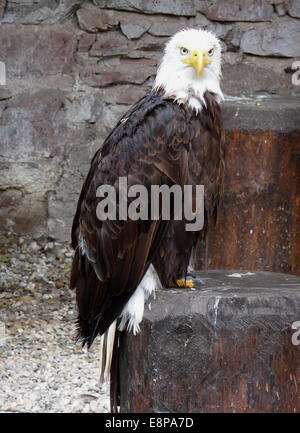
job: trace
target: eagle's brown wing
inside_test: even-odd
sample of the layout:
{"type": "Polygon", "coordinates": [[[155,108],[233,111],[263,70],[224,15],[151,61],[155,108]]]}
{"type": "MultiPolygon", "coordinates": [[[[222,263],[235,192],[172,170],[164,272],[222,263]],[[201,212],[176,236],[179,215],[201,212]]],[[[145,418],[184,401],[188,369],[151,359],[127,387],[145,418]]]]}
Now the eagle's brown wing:
{"type": "Polygon", "coordinates": [[[163,285],[167,284],[181,278],[185,278],[190,260],[191,253],[198,240],[203,241],[207,231],[208,225],[216,223],[217,210],[223,181],[224,165],[224,134],[220,107],[212,93],[206,92],[204,96],[205,100],[205,105],[199,114],[193,113],[189,120],[191,134],[190,141],[190,150],[188,154],[188,185],[204,185],[204,228],[199,232],[189,232],[185,230],[186,220],[178,221],[171,220],[167,228],[163,240],[155,253],[152,262],[158,274],[163,285]]]}
{"type": "Polygon", "coordinates": [[[107,184],[117,187],[119,177],[128,177],[128,187],[134,184],[143,184],[150,190],[151,185],[172,184],[177,183],[182,185],[186,183],[188,172],[188,155],[190,140],[190,124],[187,118],[188,114],[184,109],[171,101],[163,99],[160,95],[150,94],[134,106],[119,123],[105,142],[101,151],[97,152],[92,161],[91,167],[81,193],[72,228],[72,244],[75,251],[71,275],[71,288],[76,288],[77,303],[79,310],[78,325],[83,343],[91,345],[97,334],[103,334],[110,325],[119,315],[130,297],[138,286],[162,240],[169,222],[160,220],[136,221],[101,221],[97,218],[96,209],[101,199],[96,196],[97,187],[107,184]]]}

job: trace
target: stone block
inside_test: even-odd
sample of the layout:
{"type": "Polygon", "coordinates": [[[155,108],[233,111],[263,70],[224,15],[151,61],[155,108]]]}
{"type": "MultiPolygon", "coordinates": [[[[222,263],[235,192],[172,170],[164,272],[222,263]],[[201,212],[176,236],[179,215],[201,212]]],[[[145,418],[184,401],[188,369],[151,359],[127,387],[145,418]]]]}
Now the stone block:
{"type": "Polygon", "coordinates": [[[268,0],[220,0],[216,1],[210,0],[206,0],[195,2],[197,10],[203,13],[210,21],[251,21],[256,22],[263,21],[267,21],[271,19],[273,15],[273,10],[272,6],[268,0]]]}
{"type": "Polygon", "coordinates": [[[150,23],[149,26],[144,26],[137,24],[127,23],[129,24],[121,24],[120,27],[123,34],[129,39],[137,39],[141,37],[148,29],[150,27],[150,23]]]}
{"type": "Polygon", "coordinates": [[[25,1],[11,1],[7,2],[5,14],[3,18],[3,23],[30,24],[37,25],[41,24],[50,25],[62,23],[72,17],[80,6],[85,0],[62,0],[58,1],[48,0],[41,0],[37,1],[33,0],[29,0],[25,1]]]}
{"type": "Polygon", "coordinates": [[[70,31],[64,26],[41,27],[28,25],[6,25],[2,24],[0,27],[0,38],[1,42],[0,51],[0,58],[5,59],[7,75],[11,80],[14,77],[22,77],[30,75],[45,75],[59,73],[68,73],[72,68],[74,55],[77,43],[75,32],[70,31]]]}
{"type": "Polygon", "coordinates": [[[78,45],[78,52],[88,52],[96,40],[96,35],[94,34],[87,33],[83,33],[80,37],[78,45]]]}
{"type": "Polygon", "coordinates": [[[0,232],[5,233],[12,230],[17,233],[36,236],[44,236],[47,232],[47,218],[48,218],[46,197],[47,191],[53,189],[61,173],[61,164],[62,160],[59,156],[37,161],[16,161],[6,158],[0,159],[0,167],[2,178],[0,198],[0,232]]]}
{"type": "Polygon", "coordinates": [[[19,161],[38,160],[41,158],[50,158],[63,155],[69,132],[66,123],[64,111],[65,96],[62,92],[52,89],[22,94],[7,101],[6,107],[2,114],[1,121],[1,155],[14,161],[19,161]]]}
{"type": "Polygon", "coordinates": [[[77,15],[78,21],[80,28],[86,31],[90,32],[94,32],[107,30],[118,26],[118,19],[114,11],[109,11],[103,10],[91,4],[84,3],[82,7],[77,11],[77,15]]]}
{"type": "Polygon", "coordinates": [[[290,0],[288,8],[288,12],[290,16],[298,18],[300,18],[300,4],[299,0],[290,0]]]}
{"type": "Polygon", "coordinates": [[[290,72],[288,73],[290,65],[290,60],[286,59],[270,58],[260,58],[244,55],[242,59],[238,53],[231,53],[229,52],[224,54],[224,60],[222,68],[223,77],[221,86],[226,95],[237,96],[251,96],[259,94],[267,95],[268,93],[286,95],[297,90],[292,84],[290,72]]]}
{"type": "Polygon", "coordinates": [[[96,65],[88,66],[81,71],[81,78],[82,82],[93,87],[106,87],[113,84],[143,84],[147,79],[155,74],[156,70],[156,62],[148,59],[124,59],[116,57],[105,62],[100,62],[96,65]]]}
{"type": "Polygon", "coordinates": [[[161,57],[167,37],[160,37],[160,38],[147,34],[135,41],[130,41],[129,38],[118,32],[110,32],[108,33],[104,33],[98,34],[95,42],[92,46],[89,52],[90,56],[102,58],[115,56],[140,59],[147,58],[153,58],[153,55],[158,52],[161,57]]]}
{"type": "Polygon", "coordinates": [[[152,23],[150,28],[148,31],[151,35],[156,36],[171,36],[175,34],[177,32],[184,29],[187,25],[187,21],[186,20],[181,18],[167,17],[161,17],[163,18],[158,18],[152,23]]]}
{"type": "Polygon", "coordinates": [[[283,18],[270,24],[259,25],[243,34],[241,41],[241,49],[243,52],[261,56],[295,57],[300,56],[300,43],[296,42],[300,40],[300,24],[298,20],[292,20],[287,18],[283,18]]]}
{"type": "Polygon", "coordinates": [[[0,0],[0,19],[3,17],[4,11],[6,4],[6,0],[0,0]]]}
{"type": "Polygon", "coordinates": [[[103,89],[103,98],[107,103],[115,105],[118,104],[132,105],[137,101],[144,96],[149,89],[145,86],[133,85],[122,85],[120,86],[113,86],[103,89]]]}
{"type": "Polygon", "coordinates": [[[137,12],[149,14],[166,14],[184,16],[191,16],[195,15],[195,9],[193,0],[186,0],[184,1],[178,0],[114,0],[93,0],[95,5],[105,8],[137,12]]]}
{"type": "Polygon", "coordinates": [[[90,50],[90,55],[99,57],[124,56],[128,54],[129,48],[129,41],[125,36],[118,32],[110,32],[108,33],[102,33],[97,35],[96,41],[90,50]]]}

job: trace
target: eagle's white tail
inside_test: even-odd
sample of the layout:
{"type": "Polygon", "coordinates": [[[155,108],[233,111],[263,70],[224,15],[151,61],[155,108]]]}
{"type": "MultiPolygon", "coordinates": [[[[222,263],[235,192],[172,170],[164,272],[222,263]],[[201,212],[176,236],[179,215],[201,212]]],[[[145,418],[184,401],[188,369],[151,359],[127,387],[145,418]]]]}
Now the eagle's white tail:
{"type": "MultiPolygon", "coordinates": [[[[151,263],[141,282],[125,306],[120,316],[120,323],[118,329],[121,331],[127,330],[128,332],[132,331],[134,335],[140,332],[140,324],[142,320],[144,311],[144,303],[155,290],[161,288],[161,284],[155,269],[151,263]]],[[[110,371],[116,331],[117,320],[115,320],[102,337],[101,340],[100,367],[100,382],[105,382],[110,380],[110,371]]]]}
{"type": "Polygon", "coordinates": [[[144,310],[144,304],[151,294],[154,294],[156,289],[161,289],[161,283],[158,276],[156,271],[153,265],[151,264],[139,285],[125,306],[121,314],[121,320],[118,329],[121,331],[127,330],[128,332],[132,331],[134,335],[140,332],[140,324],[143,318],[144,310]]]}
{"type": "Polygon", "coordinates": [[[101,339],[100,358],[100,382],[103,383],[110,380],[110,370],[111,366],[114,343],[116,332],[116,319],[108,329],[103,335],[101,339]]]}

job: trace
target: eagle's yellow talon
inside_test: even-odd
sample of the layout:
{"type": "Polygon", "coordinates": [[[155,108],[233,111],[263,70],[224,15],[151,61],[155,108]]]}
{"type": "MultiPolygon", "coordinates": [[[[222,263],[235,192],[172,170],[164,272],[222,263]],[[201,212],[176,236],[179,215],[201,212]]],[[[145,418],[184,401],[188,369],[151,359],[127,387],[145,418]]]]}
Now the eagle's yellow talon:
{"type": "Polygon", "coordinates": [[[172,287],[176,286],[178,287],[195,288],[193,280],[187,279],[177,279],[176,278],[175,283],[169,283],[169,286],[172,287]]]}

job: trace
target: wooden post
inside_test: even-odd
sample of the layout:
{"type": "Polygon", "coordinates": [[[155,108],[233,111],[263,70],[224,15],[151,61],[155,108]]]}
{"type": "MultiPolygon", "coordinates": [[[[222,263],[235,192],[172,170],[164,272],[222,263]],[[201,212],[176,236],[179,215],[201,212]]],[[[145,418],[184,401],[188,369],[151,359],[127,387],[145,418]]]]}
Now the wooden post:
{"type": "Polygon", "coordinates": [[[259,101],[227,102],[223,108],[224,123],[226,131],[226,138],[224,197],[220,205],[216,227],[210,227],[206,241],[197,248],[194,263],[196,269],[247,269],[300,274],[300,105],[299,98],[274,98],[259,101]]]}
{"type": "Polygon", "coordinates": [[[292,329],[292,324],[300,319],[300,278],[292,275],[264,272],[202,271],[196,273],[196,289],[164,289],[157,292],[156,299],[151,301],[151,311],[147,305],[140,335],[121,333],[120,348],[120,407],[123,412],[300,412],[300,347],[292,343],[292,335],[297,331],[292,329]]]}

